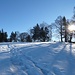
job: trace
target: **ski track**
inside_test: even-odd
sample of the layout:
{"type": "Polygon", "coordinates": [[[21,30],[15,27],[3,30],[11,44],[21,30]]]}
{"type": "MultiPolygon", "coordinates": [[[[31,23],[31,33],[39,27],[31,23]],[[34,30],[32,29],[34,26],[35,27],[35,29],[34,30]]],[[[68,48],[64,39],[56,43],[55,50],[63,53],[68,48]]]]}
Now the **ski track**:
{"type": "Polygon", "coordinates": [[[2,69],[0,71],[0,75],[75,75],[75,62],[74,64],[75,60],[75,44],[69,43],[40,43],[36,44],[38,43],[34,44],[36,43],[32,44],[32,43],[30,44],[27,43],[23,44],[2,44],[4,45],[0,44],[1,53],[0,51],[0,53],[1,57],[0,55],[0,64],[3,64],[1,65],[0,66],[2,69]],[[4,62],[6,63],[1,63],[4,62]]]}
{"type": "MultiPolygon", "coordinates": [[[[39,65],[37,65],[37,63],[30,58],[31,58],[25,55],[24,55],[24,58],[21,59],[24,60],[25,59],[26,61],[28,61],[32,63],[29,63],[28,65],[30,64],[33,64],[35,67],[34,68],[37,69],[37,72],[41,71],[41,74],[38,74],[38,75],[48,75],[49,74],[49,71],[50,69],[49,70],[46,70],[40,67],[39,65]],[[38,71],[38,69],[40,70],[38,71]],[[44,71],[46,71],[45,73],[44,71]]],[[[60,53],[62,53],[62,51],[63,49],[58,52],[59,52],[54,55],[54,57],[59,55],[60,53]]],[[[24,48],[21,48],[21,50],[20,49],[19,50],[21,52],[22,49],[24,49],[24,48]]],[[[55,60],[56,58],[52,59],[55,60]]],[[[31,50],[29,52],[31,52],[31,50]]],[[[19,54],[18,52],[17,54],[19,54]]],[[[52,61],[55,62],[55,61],[52,61]]],[[[35,75],[35,74],[32,74],[35,75]]],[[[59,46],[59,45],[58,45],[59,46]]],[[[41,46],[40,47],[41,47],[41,46]]],[[[56,46],[57,47],[57,46],[56,46]]],[[[25,48],[26,49],[26,48],[25,48]]],[[[16,53],[16,52],[15,53],[16,53]]],[[[22,62],[23,62],[23,61],[22,62]]],[[[29,73],[29,72],[28,73],[29,73]]],[[[37,74],[36,75],[37,75],[37,74]]]]}

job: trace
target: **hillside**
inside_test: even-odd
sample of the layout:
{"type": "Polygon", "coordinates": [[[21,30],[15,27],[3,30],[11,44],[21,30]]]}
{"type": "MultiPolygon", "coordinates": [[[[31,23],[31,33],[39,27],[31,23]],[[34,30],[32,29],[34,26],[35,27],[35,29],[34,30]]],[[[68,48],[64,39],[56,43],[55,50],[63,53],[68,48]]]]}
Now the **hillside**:
{"type": "Polygon", "coordinates": [[[54,43],[56,42],[50,43],[46,43],[48,42],[44,43],[39,42],[37,43],[0,43],[0,75],[75,75],[75,44],[69,43],[61,43],[60,42],[54,43]]]}

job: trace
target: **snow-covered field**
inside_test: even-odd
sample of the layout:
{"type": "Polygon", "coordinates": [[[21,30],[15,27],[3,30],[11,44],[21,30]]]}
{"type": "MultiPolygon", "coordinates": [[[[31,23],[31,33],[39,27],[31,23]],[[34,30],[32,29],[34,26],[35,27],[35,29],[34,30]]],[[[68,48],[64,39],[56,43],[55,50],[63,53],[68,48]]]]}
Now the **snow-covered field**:
{"type": "Polygon", "coordinates": [[[59,42],[55,43],[57,42],[50,43],[46,42],[46,43],[39,42],[37,43],[0,43],[0,75],[75,75],[75,44],[69,43],[61,43],[59,42]]]}

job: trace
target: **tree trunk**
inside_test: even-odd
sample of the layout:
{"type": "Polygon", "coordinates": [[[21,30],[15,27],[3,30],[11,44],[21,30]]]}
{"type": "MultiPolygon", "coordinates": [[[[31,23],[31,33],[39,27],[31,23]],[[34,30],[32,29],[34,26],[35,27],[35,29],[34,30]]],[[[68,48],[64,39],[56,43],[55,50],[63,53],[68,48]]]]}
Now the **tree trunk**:
{"type": "Polygon", "coordinates": [[[67,25],[65,25],[65,42],[67,42],[67,25]]]}
{"type": "Polygon", "coordinates": [[[62,37],[62,24],[61,27],[61,42],[63,42],[62,37]]]}

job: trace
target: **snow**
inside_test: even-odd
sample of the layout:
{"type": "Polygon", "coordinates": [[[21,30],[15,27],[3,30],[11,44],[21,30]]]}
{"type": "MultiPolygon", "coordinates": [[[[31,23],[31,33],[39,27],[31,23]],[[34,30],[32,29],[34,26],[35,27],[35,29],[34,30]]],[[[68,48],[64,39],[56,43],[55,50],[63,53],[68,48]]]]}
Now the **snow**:
{"type": "Polygon", "coordinates": [[[58,42],[36,42],[32,43],[0,43],[0,75],[75,75],[75,44],[73,43],[68,43],[62,42],[64,43],[58,42]]]}

